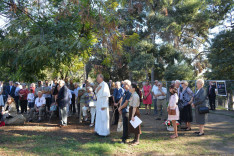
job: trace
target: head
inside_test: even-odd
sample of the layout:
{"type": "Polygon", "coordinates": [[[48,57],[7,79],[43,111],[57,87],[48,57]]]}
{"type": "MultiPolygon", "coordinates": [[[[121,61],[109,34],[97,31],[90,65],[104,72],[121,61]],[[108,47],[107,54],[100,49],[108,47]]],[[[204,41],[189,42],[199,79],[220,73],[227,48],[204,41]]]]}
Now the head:
{"type": "Polygon", "coordinates": [[[9,96],[7,100],[7,104],[12,104],[10,103],[14,102],[14,98],[10,96],[9,96]]]}
{"type": "Polygon", "coordinates": [[[180,87],[180,80],[176,80],[175,83],[175,87],[178,88],[180,87]]]}
{"type": "Polygon", "coordinates": [[[129,80],[124,80],[124,86],[125,90],[129,90],[131,85],[131,81],[129,80]]]}
{"type": "Polygon", "coordinates": [[[146,81],[145,84],[147,87],[149,85],[149,81],[146,81]]]}
{"type": "Polygon", "coordinates": [[[70,80],[70,84],[73,84],[73,80],[71,78],[70,80]]]}
{"type": "Polygon", "coordinates": [[[31,83],[30,87],[36,88],[34,87],[36,86],[35,83],[31,83]]]}
{"type": "Polygon", "coordinates": [[[177,86],[176,88],[175,84],[172,84],[169,88],[170,93],[173,95],[176,93],[177,93],[177,86]]]}
{"type": "Polygon", "coordinates": [[[26,84],[24,82],[22,85],[23,90],[24,89],[26,89],[26,84]]]}
{"type": "Polygon", "coordinates": [[[102,83],[104,79],[104,76],[101,74],[98,74],[97,77],[97,81],[100,85],[101,81],[102,83]]]}
{"type": "Polygon", "coordinates": [[[92,87],[87,87],[87,89],[86,89],[88,93],[94,92],[93,91],[92,87]]]}
{"type": "Polygon", "coordinates": [[[40,91],[38,91],[38,97],[41,98],[42,96],[42,92],[40,91]]]}
{"type": "Polygon", "coordinates": [[[184,80],[180,82],[182,83],[181,84],[183,88],[187,88],[188,86],[188,82],[184,80]]]}
{"type": "Polygon", "coordinates": [[[45,86],[48,86],[49,83],[48,80],[45,80],[45,86]]]}
{"type": "Polygon", "coordinates": [[[42,83],[42,81],[38,81],[38,87],[41,87],[42,83]]]}
{"type": "Polygon", "coordinates": [[[17,82],[15,83],[15,87],[17,87],[21,84],[18,82],[17,82]]]}
{"type": "Polygon", "coordinates": [[[155,80],[154,82],[154,86],[155,84],[157,87],[158,84],[158,80],[155,80]]]}
{"type": "Polygon", "coordinates": [[[162,88],[163,84],[162,86],[162,82],[158,82],[158,87],[161,88],[162,88]]]}
{"type": "Polygon", "coordinates": [[[79,86],[78,82],[77,84],[76,82],[74,85],[75,88],[78,88],[79,86]]]}
{"type": "Polygon", "coordinates": [[[121,86],[121,84],[118,80],[116,83],[116,88],[120,88],[121,86]]]}
{"type": "Polygon", "coordinates": [[[54,84],[57,84],[58,83],[57,79],[55,79],[53,80],[54,84]]]}
{"type": "Polygon", "coordinates": [[[196,82],[197,89],[201,89],[204,85],[204,80],[200,79],[199,78],[196,82]]]}
{"type": "Polygon", "coordinates": [[[136,92],[138,88],[136,84],[131,84],[130,88],[129,89],[130,92],[132,93],[136,92]]]}
{"type": "Polygon", "coordinates": [[[30,93],[33,93],[33,89],[30,89],[30,93]]]}
{"type": "Polygon", "coordinates": [[[112,82],[111,85],[112,88],[115,88],[116,87],[116,83],[114,82],[112,82]]]}
{"type": "Polygon", "coordinates": [[[59,82],[60,89],[61,88],[65,85],[65,81],[61,80],[59,82]]]}
{"type": "Polygon", "coordinates": [[[110,85],[112,82],[112,80],[109,80],[110,85]]]}
{"type": "Polygon", "coordinates": [[[9,85],[12,86],[13,86],[13,81],[9,81],[9,85]]]}

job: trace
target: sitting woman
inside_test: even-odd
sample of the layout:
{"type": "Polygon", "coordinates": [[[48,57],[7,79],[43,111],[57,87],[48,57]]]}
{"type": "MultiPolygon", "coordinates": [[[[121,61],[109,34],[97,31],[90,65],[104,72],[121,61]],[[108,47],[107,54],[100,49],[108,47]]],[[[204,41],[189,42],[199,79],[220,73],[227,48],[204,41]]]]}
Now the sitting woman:
{"type": "Polygon", "coordinates": [[[16,104],[15,103],[14,98],[10,97],[8,97],[7,101],[4,108],[3,115],[3,120],[4,120],[6,125],[12,125],[21,124],[25,124],[23,123],[27,120],[26,119],[22,114],[17,114],[16,104]]]}

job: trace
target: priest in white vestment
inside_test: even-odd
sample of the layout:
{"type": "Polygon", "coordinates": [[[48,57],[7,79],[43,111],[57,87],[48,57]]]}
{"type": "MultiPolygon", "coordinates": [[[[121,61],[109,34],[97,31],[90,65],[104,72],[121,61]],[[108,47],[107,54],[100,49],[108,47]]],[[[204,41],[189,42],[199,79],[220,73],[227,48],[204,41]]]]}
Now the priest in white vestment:
{"type": "Polygon", "coordinates": [[[109,103],[110,91],[108,85],[103,79],[104,79],[103,75],[99,74],[97,77],[97,81],[99,84],[99,85],[95,91],[96,93],[97,98],[96,109],[96,114],[95,127],[95,131],[98,135],[102,136],[106,136],[110,134],[109,116],[109,103]]]}

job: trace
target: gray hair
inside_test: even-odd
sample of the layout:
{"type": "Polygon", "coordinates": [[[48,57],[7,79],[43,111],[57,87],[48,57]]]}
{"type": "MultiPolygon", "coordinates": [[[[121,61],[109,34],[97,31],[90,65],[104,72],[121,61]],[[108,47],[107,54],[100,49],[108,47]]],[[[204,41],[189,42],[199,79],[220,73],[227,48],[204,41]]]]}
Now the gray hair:
{"type": "Polygon", "coordinates": [[[92,87],[87,87],[87,91],[91,91],[92,92],[93,91],[92,87]]]}
{"type": "Polygon", "coordinates": [[[65,84],[65,81],[64,80],[60,80],[59,83],[65,84]]]}
{"type": "Polygon", "coordinates": [[[122,84],[118,81],[117,80],[116,85],[120,86],[122,84]]]}
{"type": "Polygon", "coordinates": [[[129,80],[124,80],[124,84],[125,83],[130,86],[131,86],[131,81],[129,80]]]}
{"type": "Polygon", "coordinates": [[[98,74],[98,76],[103,79],[104,79],[104,76],[102,74],[98,74]]]}
{"type": "Polygon", "coordinates": [[[203,88],[204,84],[204,80],[200,79],[199,80],[198,78],[197,83],[200,83],[202,86],[203,88]]]}
{"type": "Polygon", "coordinates": [[[175,80],[175,83],[181,83],[180,80],[175,80]]]}
{"type": "Polygon", "coordinates": [[[188,86],[188,82],[186,80],[184,80],[182,81],[180,82],[184,84],[187,86],[188,86]]]}

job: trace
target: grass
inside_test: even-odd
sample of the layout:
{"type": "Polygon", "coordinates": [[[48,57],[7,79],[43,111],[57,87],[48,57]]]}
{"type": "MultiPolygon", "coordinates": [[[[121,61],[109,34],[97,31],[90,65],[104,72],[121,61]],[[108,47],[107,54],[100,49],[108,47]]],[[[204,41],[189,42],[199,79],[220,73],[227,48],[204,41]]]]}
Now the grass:
{"type": "Polygon", "coordinates": [[[120,135],[116,133],[106,138],[100,138],[96,137],[92,138],[89,142],[83,143],[78,139],[69,137],[65,137],[42,135],[10,135],[0,136],[1,143],[0,144],[0,155],[2,151],[3,152],[10,151],[9,155],[14,155],[14,153],[19,153],[22,155],[101,155],[124,154],[141,154],[150,155],[154,153],[159,154],[173,154],[182,155],[193,154],[197,155],[204,154],[215,154],[214,150],[209,145],[211,144],[220,145],[226,142],[230,138],[234,141],[234,134],[229,134],[217,133],[207,136],[205,138],[198,138],[190,135],[186,136],[182,136],[177,139],[173,140],[168,139],[169,137],[169,133],[159,134],[153,133],[147,132],[149,133],[143,133],[141,140],[141,144],[138,146],[134,146],[124,145],[117,143],[118,139],[120,135]]]}

